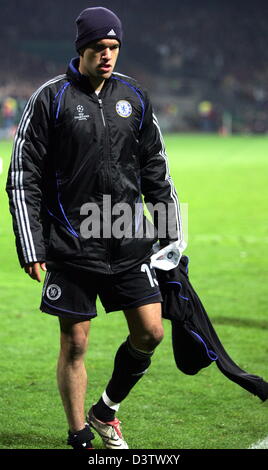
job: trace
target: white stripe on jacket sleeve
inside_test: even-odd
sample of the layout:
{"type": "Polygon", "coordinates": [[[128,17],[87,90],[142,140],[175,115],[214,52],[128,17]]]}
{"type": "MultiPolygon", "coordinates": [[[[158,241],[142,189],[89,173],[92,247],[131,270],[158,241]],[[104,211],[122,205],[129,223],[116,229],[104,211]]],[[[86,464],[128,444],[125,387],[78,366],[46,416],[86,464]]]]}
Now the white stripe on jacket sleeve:
{"type": "Polygon", "coordinates": [[[166,152],[164,141],[160,127],[157,119],[154,113],[153,115],[153,122],[156,127],[157,128],[162,147],[160,153],[160,154],[163,158],[165,162],[166,168],[165,180],[167,180],[170,186],[170,194],[172,199],[174,203],[176,215],[176,222],[177,226],[178,238],[179,241],[183,241],[183,236],[182,223],[179,202],[178,198],[174,184],[170,175],[170,171],[168,162],[168,158],[166,152]]]}
{"type": "Polygon", "coordinates": [[[12,197],[15,210],[15,214],[22,251],[25,263],[36,262],[37,260],[35,247],[31,229],[30,222],[25,195],[23,180],[23,149],[25,142],[27,130],[33,116],[35,103],[38,96],[44,88],[65,78],[65,75],[60,75],[42,85],[30,98],[25,108],[20,121],[14,141],[13,150],[11,160],[11,173],[12,197]]]}

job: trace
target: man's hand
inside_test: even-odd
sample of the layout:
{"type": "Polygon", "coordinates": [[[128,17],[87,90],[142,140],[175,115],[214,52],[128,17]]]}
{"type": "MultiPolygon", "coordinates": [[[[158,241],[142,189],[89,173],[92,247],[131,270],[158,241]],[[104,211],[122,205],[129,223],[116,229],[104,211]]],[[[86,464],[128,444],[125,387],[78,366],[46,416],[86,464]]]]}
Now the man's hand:
{"type": "Polygon", "coordinates": [[[44,262],[38,263],[40,262],[34,262],[36,263],[31,263],[26,265],[24,268],[25,272],[33,279],[39,282],[41,282],[40,267],[42,271],[46,271],[46,263],[44,262]]]}

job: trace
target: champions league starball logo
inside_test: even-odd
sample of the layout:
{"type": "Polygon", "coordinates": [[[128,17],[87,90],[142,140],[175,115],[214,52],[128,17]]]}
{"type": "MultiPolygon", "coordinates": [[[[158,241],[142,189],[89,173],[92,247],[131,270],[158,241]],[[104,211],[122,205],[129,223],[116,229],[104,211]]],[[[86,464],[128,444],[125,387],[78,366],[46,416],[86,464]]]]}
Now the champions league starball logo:
{"type": "Polygon", "coordinates": [[[76,108],[76,109],[78,113],[79,114],[74,116],[74,117],[76,120],[83,121],[87,121],[89,117],[89,115],[84,113],[84,107],[82,105],[78,105],[76,108]]]}

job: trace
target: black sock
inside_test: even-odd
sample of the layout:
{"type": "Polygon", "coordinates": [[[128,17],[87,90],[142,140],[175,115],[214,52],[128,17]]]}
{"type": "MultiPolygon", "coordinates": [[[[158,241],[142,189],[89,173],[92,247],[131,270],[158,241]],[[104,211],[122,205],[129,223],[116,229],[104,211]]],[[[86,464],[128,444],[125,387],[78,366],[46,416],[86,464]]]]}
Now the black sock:
{"type": "Polygon", "coordinates": [[[113,421],[115,417],[115,410],[106,405],[102,397],[101,397],[98,402],[94,405],[93,406],[93,412],[95,417],[101,421],[106,422],[113,421]]]}
{"type": "Polygon", "coordinates": [[[85,424],[85,428],[79,431],[75,432],[68,431],[68,437],[67,444],[72,446],[75,449],[86,449],[93,448],[91,441],[92,440],[94,439],[94,434],[92,433],[88,424],[85,424]]]}
{"type": "Polygon", "coordinates": [[[112,402],[115,404],[119,404],[129,393],[134,386],[142,377],[150,365],[153,352],[149,353],[135,349],[131,344],[128,337],[126,341],[120,346],[115,357],[113,374],[103,395],[98,402],[93,407],[93,412],[97,419],[105,422],[113,420],[116,410],[107,405],[104,400],[105,400],[104,395],[112,402]]]}

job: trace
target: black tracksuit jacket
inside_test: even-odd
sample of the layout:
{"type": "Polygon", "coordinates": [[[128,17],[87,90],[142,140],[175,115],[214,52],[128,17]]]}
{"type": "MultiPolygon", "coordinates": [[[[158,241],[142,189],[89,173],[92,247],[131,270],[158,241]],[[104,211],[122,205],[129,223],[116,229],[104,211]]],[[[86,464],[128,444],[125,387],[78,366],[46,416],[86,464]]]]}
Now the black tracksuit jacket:
{"type": "MultiPolygon", "coordinates": [[[[49,267],[68,265],[102,273],[118,273],[134,266],[151,255],[153,243],[159,238],[157,231],[150,237],[115,237],[107,238],[103,236],[86,238],[80,233],[81,223],[87,218],[82,208],[87,203],[96,203],[103,217],[103,195],[111,196],[111,204],[126,203],[134,210],[135,204],[144,201],[154,204],[160,202],[169,208],[169,220],[173,220],[173,226],[161,241],[164,245],[182,237],[181,222],[177,194],[170,176],[166,154],[159,126],[147,94],[134,79],[114,72],[106,82],[98,96],[90,87],[88,78],[78,72],[79,58],[71,60],[66,74],[54,78],[43,85],[33,94],[26,106],[16,133],[7,184],[18,256],[21,266],[38,261],[46,261],[49,267]]],[[[134,233],[137,228],[137,216],[132,222],[134,233]]],[[[142,210],[141,223],[146,221],[142,210]]],[[[154,223],[157,229],[158,221],[156,216],[154,223]]]]}

